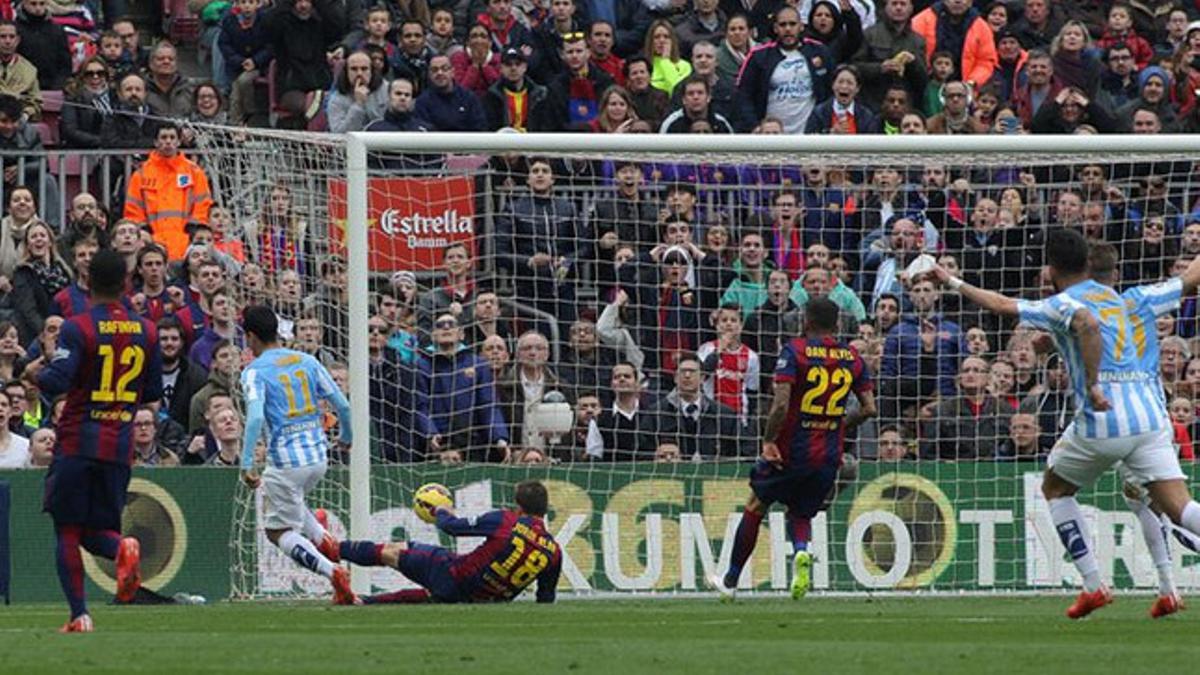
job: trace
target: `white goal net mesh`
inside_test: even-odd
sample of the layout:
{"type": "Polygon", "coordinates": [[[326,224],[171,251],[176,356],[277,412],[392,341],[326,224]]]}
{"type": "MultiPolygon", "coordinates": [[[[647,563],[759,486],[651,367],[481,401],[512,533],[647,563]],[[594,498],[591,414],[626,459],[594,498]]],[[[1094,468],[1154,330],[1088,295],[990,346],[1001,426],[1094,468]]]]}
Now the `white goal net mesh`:
{"type": "MultiPolygon", "coordinates": [[[[847,463],[836,492],[812,526],[816,590],[1020,590],[1061,587],[1075,581],[1038,488],[1045,457],[1074,410],[1058,355],[1035,352],[1031,328],[987,314],[926,282],[910,283],[903,271],[917,255],[928,254],[972,283],[1018,297],[1043,298],[1042,241],[1048,226],[1072,227],[1117,247],[1122,287],[1167,279],[1200,252],[1200,184],[1192,154],[862,154],[464,155],[370,152],[367,223],[347,223],[345,146],[329,138],[208,129],[201,136],[227,217],[225,236],[246,243],[246,262],[237,278],[242,299],[275,305],[296,347],[316,354],[340,377],[348,375],[347,274],[369,273],[369,402],[372,438],[350,452],[370,452],[370,529],[373,539],[437,541],[439,534],[410,511],[413,489],[430,481],[449,486],[463,515],[511,505],[511,486],[527,477],[547,480],[551,496],[550,530],[566,547],[562,592],[706,590],[705,577],[727,567],[782,343],[798,334],[807,301],[826,295],[841,309],[840,338],[859,350],[874,380],[880,415],[846,437],[847,463]],[[369,270],[345,270],[344,228],[367,226],[369,270]]],[[[1156,573],[1114,474],[1083,494],[1104,576],[1118,588],[1153,587],[1156,573]]],[[[1162,374],[1184,468],[1191,475],[1200,369],[1196,298],[1186,298],[1179,313],[1158,322],[1162,374]]],[[[261,507],[243,490],[235,519],[233,589],[239,597],[325,593],[327,582],[294,566],[267,543],[256,523],[261,507]]],[[[767,518],[741,586],[762,591],[786,589],[791,548],[782,511],[767,518]]],[[[330,509],[335,533],[345,537],[350,504],[348,471],[335,464],[311,505],[330,509]]],[[[1199,584],[1191,553],[1181,548],[1173,556],[1181,586],[1199,584]]],[[[379,569],[369,577],[376,592],[410,585],[394,570],[379,569]]],[[[478,541],[441,541],[463,552],[478,541]]]]}

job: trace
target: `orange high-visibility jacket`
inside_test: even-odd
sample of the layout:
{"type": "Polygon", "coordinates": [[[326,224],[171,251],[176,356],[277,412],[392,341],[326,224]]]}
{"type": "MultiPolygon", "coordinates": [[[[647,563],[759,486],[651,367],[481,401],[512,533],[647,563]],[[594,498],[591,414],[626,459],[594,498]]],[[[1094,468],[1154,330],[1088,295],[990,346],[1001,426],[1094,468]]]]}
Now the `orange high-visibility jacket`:
{"type": "Polygon", "coordinates": [[[155,240],[166,248],[171,261],[184,258],[188,244],[188,236],[185,231],[186,223],[193,221],[207,223],[212,202],[208,180],[202,169],[182,154],[167,159],[154,150],[147,160],[130,178],[124,206],[124,218],[149,224],[155,240]]]}

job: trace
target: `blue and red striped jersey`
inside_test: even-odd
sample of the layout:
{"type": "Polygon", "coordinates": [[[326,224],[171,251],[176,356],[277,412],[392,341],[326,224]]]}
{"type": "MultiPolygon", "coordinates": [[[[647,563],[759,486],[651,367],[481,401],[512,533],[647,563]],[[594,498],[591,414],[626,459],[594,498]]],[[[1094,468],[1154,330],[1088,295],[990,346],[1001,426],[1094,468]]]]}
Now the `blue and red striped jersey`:
{"type": "Polygon", "coordinates": [[[165,288],[157,295],[146,294],[143,289],[135,289],[125,296],[125,302],[126,306],[132,306],[132,297],[140,293],[144,294],[144,308],[142,315],[154,323],[166,316],[174,314],[177,308],[173,299],[165,288]]]}
{"type": "Polygon", "coordinates": [[[792,387],[786,420],[776,442],[786,466],[817,468],[840,465],[845,431],[844,421],[846,399],[850,392],[861,393],[872,391],[873,383],[864,362],[856,350],[830,337],[813,340],[803,337],[793,339],[784,346],[775,368],[775,381],[790,383],[792,387]]]}
{"type": "Polygon", "coordinates": [[[45,396],[52,400],[65,393],[66,404],[57,428],[58,438],[55,455],[88,457],[107,462],[130,464],[132,457],[132,437],[134,413],[139,405],[160,400],[162,391],[162,361],[154,325],[117,303],[92,306],[88,311],[65,320],[58,338],[57,348],[38,378],[39,387],[45,396]]]}
{"type": "Polygon", "coordinates": [[[457,557],[451,565],[450,574],[457,580],[463,599],[475,602],[511,601],[534,581],[538,579],[537,602],[553,602],[561,570],[562,555],[558,544],[546,529],[542,518],[509,510],[496,510],[471,518],[459,518],[439,509],[437,524],[441,530],[453,536],[485,536],[486,541],[468,554],[457,557]]]}
{"type": "Polygon", "coordinates": [[[64,318],[69,318],[86,312],[91,305],[90,293],[81,287],[78,282],[73,282],[54,295],[53,304],[56,309],[55,313],[64,318]]]}

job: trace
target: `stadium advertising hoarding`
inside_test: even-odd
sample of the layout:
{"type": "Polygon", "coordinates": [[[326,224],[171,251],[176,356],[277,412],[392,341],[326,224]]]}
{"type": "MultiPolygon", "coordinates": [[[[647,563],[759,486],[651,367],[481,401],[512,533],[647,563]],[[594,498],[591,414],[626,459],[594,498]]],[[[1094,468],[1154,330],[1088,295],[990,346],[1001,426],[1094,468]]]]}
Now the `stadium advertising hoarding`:
{"type": "MultiPolygon", "coordinates": [[[[370,178],[368,188],[368,237],[370,267],[375,272],[440,270],[442,266],[442,251],[451,243],[464,242],[475,254],[475,195],[473,178],[459,176],[444,178],[370,178]]],[[[346,184],[344,180],[330,180],[329,185],[329,213],[334,226],[330,231],[336,240],[342,241],[347,223],[346,184]]]]}
{"type": "MultiPolygon", "coordinates": [[[[229,596],[231,530],[234,497],[238,479],[236,471],[198,467],[186,469],[135,470],[123,519],[123,532],[137,537],[141,542],[142,578],[146,586],[168,596],[180,592],[203,595],[210,599],[229,596]]],[[[12,596],[14,601],[63,601],[55,566],[55,538],[50,517],[41,511],[45,471],[37,470],[19,471],[0,471],[0,480],[10,481],[12,493],[10,528],[12,560],[12,596]]],[[[105,602],[115,590],[115,569],[112,563],[83,552],[88,597],[94,602],[105,602]]]]}
{"type": "MultiPolygon", "coordinates": [[[[412,488],[427,482],[442,482],[452,489],[460,515],[472,515],[510,504],[512,485],[526,478],[546,479],[552,500],[548,529],[566,546],[561,591],[707,591],[706,576],[727,566],[740,513],[747,494],[745,465],[644,464],[531,469],[523,467],[374,467],[372,529],[375,540],[411,539],[454,546],[459,553],[472,549],[480,540],[462,539],[456,544],[416,517],[410,506],[412,488]]],[[[861,464],[859,479],[837,497],[828,512],[815,519],[813,530],[813,588],[832,591],[1042,589],[1076,585],[1074,568],[1064,556],[1040,489],[1041,471],[1035,464],[965,463],[861,464]]],[[[1092,525],[1102,574],[1115,588],[1154,588],[1156,575],[1133,514],[1127,508],[1111,473],[1084,497],[1084,510],[1092,525]]],[[[771,512],[741,585],[762,590],[787,589],[791,550],[782,511],[771,512]]],[[[290,564],[273,547],[259,561],[261,590],[270,593],[298,587],[320,591],[328,584],[290,564]]],[[[1176,544],[1174,557],[1180,586],[1200,586],[1200,562],[1176,544]]],[[[370,571],[375,591],[412,587],[392,569],[375,568],[370,571]]]]}
{"type": "MultiPolygon", "coordinates": [[[[746,496],[745,465],[643,464],[556,468],[403,466],[373,467],[372,537],[437,541],[437,533],[410,510],[411,489],[426,482],[443,482],[454,491],[459,512],[466,516],[509,504],[514,482],[530,477],[549,481],[552,510],[548,529],[566,546],[561,591],[706,591],[705,576],[727,565],[738,515],[746,496]]],[[[1074,568],[1064,556],[1040,492],[1040,473],[1035,465],[967,463],[861,464],[859,479],[813,522],[814,589],[832,591],[1046,589],[1074,585],[1074,568]]],[[[135,471],[124,528],[142,540],[146,585],[165,594],[183,591],[216,599],[230,596],[233,547],[248,549],[257,594],[328,593],[328,582],[290,563],[262,537],[239,532],[235,508],[239,491],[236,470],[196,468],[135,471]]],[[[11,537],[14,601],[61,601],[54,564],[54,541],[48,517],[40,511],[43,472],[0,472],[12,485],[11,537]]],[[[1117,588],[1154,588],[1156,576],[1135,519],[1121,497],[1111,474],[1083,498],[1085,513],[1091,520],[1101,572],[1117,588]]],[[[774,511],[765,522],[758,547],[741,583],[763,591],[787,588],[790,549],[782,512],[774,511]]],[[[112,565],[86,557],[90,595],[106,598],[112,587],[112,565]]],[[[1172,546],[1180,587],[1200,587],[1200,558],[1172,546]]],[[[369,571],[376,592],[410,586],[396,571],[378,567],[369,571]]],[[[343,537],[345,511],[333,508],[333,530],[343,537]]],[[[331,469],[329,479],[344,485],[345,469],[331,469]]],[[[463,539],[456,550],[469,551],[479,540],[463,539]]]]}

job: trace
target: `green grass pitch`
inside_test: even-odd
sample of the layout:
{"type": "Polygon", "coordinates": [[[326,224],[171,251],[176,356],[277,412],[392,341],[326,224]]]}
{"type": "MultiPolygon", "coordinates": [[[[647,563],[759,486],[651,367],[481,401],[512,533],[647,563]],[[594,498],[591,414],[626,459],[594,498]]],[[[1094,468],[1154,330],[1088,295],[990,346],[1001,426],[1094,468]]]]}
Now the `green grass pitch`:
{"type": "Polygon", "coordinates": [[[111,607],[94,602],[91,608],[98,632],[88,635],[57,635],[56,630],[66,617],[65,605],[20,605],[0,608],[0,673],[183,673],[318,673],[377,672],[545,675],[560,673],[662,673],[750,675],[754,673],[1150,673],[1195,672],[1200,655],[1195,619],[1186,612],[1158,622],[1148,618],[1149,596],[1119,596],[1116,603],[1083,622],[1071,622],[1062,615],[1069,597],[957,597],[756,599],[726,605],[704,599],[564,601],[550,607],[523,602],[510,605],[333,607],[317,603],[222,603],[198,607],[111,607]]]}

